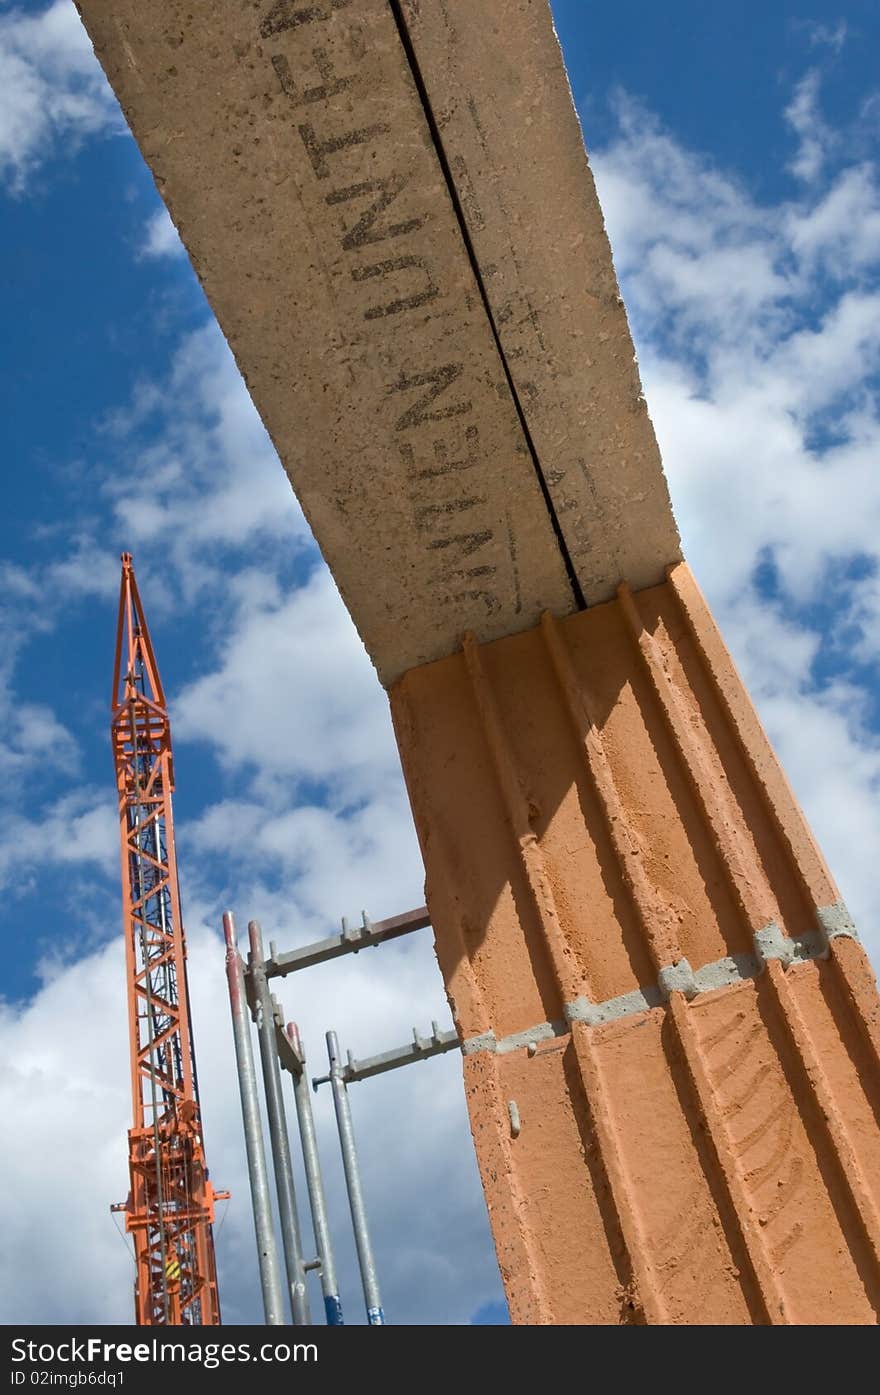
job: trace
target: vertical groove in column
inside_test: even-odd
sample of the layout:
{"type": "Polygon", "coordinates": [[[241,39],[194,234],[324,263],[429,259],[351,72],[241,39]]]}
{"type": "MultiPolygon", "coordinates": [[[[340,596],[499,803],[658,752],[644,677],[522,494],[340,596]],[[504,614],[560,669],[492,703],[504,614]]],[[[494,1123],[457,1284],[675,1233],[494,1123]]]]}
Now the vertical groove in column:
{"type": "Polygon", "coordinates": [[[767,1321],[764,1297],[754,1274],[739,1219],[725,1177],[716,1163],[714,1148],[694,1085],[671,1014],[667,1008],[661,1031],[662,1048],[668,1072],[674,1087],[677,1103],[691,1138],[697,1162],[731,1262],[729,1277],[731,1285],[738,1288],[751,1324],[763,1325],[767,1321]]]}
{"type": "Polygon", "coordinates": [[[879,1078],[880,1076],[880,1007],[874,975],[864,950],[854,939],[840,936],[830,940],[830,957],[841,982],[846,1000],[871,1055],[879,1078]]]}
{"type": "Polygon", "coordinates": [[[785,971],[778,960],[770,960],[766,967],[768,981],[783,1024],[795,1054],[801,1065],[818,1110],[836,1167],[874,1261],[877,1275],[880,1279],[880,1218],[853,1146],[844,1120],[785,971]]]}
{"type": "Polygon", "coordinates": [[[768,814],[784,846],[789,863],[808,902],[814,905],[832,904],[839,899],[839,893],[774,751],[765,734],[717,626],[686,564],[680,563],[667,569],[669,587],[677,602],[678,609],[725,717],[768,814]],[[767,771],[761,771],[758,750],[732,700],[733,693],[740,693],[754,722],[767,764],[767,771]]]}
{"type": "Polygon", "coordinates": [[[546,611],[541,619],[541,632],[584,765],[596,793],[623,882],[629,893],[652,960],[657,969],[682,958],[677,929],[677,922],[670,908],[645,871],[644,850],[621,802],[607,756],[586,695],[578,681],[553,616],[546,611]],[[658,930],[663,932],[658,943],[658,930]]]}
{"type": "MultiPolygon", "coordinates": [[[[528,1290],[533,1296],[535,1315],[528,1320],[543,1325],[554,1324],[554,1314],[543,1266],[536,1250],[528,1215],[528,1203],[522,1189],[509,1138],[509,1123],[499,1076],[498,1060],[494,1053],[480,1052],[479,1057],[465,1058],[464,1068],[472,1130],[483,1182],[484,1192],[491,1211],[492,1199],[507,1188],[519,1251],[515,1258],[519,1273],[518,1291],[528,1290]],[[480,1111],[471,1108],[471,1092],[475,1090],[474,1077],[478,1071],[483,1073],[487,1089],[491,1091],[492,1119],[482,1121],[485,1125],[478,1139],[474,1126],[480,1111]],[[521,1281],[527,1275],[526,1284],[521,1281]]],[[[518,1281],[511,1275],[511,1285],[518,1281]]],[[[493,1234],[497,1245],[499,1237],[493,1234]]]]}
{"type": "Polygon", "coordinates": [[[520,863],[543,935],[562,1006],[581,994],[587,986],[583,966],[572,964],[573,955],[561,929],[552,891],[537,838],[530,824],[527,804],[503,732],[500,718],[483,666],[476,638],[470,633],[464,637],[464,655],[480,718],[491,755],[508,821],[517,845],[520,863]]]}
{"type": "MultiPolygon", "coordinates": [[[[835,904],[840,898],[839,891],[799,806],[782,767],[763,730],[712,615],[686,564],[680,563],[667,569],[668,583],[686,627],[759,795],[784,849],[786,860],[807,903],[815,907],[835,904]],[[732,695],[740,693],[755,724],[750,734],[747,721],[736,709],[732,695]],[[762,770],[761,754],[766,768],[762,770]]],[[[868,965],[863,949],[853,941],[831,937],[830,958],[844,989],[849,1008],[880,1072],[880,1022],[877,1010],[877,996],[872,972],[859,973],[863,964],[854,965],[854,957],[868,965]]]]}
{"type": "Polygon", "coordinates": [[[785,1297],[780,1287],[760,1231],[757,1226],[740,1168],[732,1153],[726,1130],[684,997],[680,992],[673,992],[670,997],[669,1016],[679,1043],[695,1098],[706,1125],[707,1132],[738,1228],[740,1239],[751,1269],[753,1279],[770,1325],[784,1325],[789,1321],[785,1313],[785,1297]]]}
{"type": "Polygon", "coordinates": [[[692,728],[690,714],[683,710],[680,696],[664,665],[663,656],[654,638],[646,630],[629,587],[624,582],[618,589],[620,606],[640,653],[689,781],[709,827],[729,886],[749,932],[753,932],[777,917],[777,906],[753,844],[750,856],[743,844],[750,840],[738,806],[720,790],[717,774],[709,765],[692,728]],[[758,879],[747,867],[750,861],[759,875],[758,879]]]}
{"type": "Polygon", "coordinates": [[[647,1242],[635,1200],[636,1191],[627,1175],[625,1166],[592,1037],[593,1029],[576,1021],[572,1026],[572,1037],[586,1104],[598,1143],[602,1166],[615,1212],[615,1222],[623,1243],[639,1303],[649,1324],[666,1324],[668,1319],[660,1284],[650,1258],[647,1242]]]}

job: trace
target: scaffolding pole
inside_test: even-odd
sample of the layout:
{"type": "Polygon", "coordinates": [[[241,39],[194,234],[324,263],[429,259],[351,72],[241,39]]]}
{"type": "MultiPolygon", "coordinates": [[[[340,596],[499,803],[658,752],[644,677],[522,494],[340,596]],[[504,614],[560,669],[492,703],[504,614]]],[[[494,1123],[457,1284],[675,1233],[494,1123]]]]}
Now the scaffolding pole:
{"type": "Polygon", "coordinates": [[[326,1037],[330,1074],[344,1170],[368,1321],[369,1326],[385,1324],[375,1263],[371,1245],[362,1190],[349,1100],[335,1031],[327,1031],[326,1037]]]}
{"type": "Polygon", "coordinates": [[[309,1325],[311,1321],[296,1203],[292,1163],[274,1031],[272,1003],[265,972],[261,929],[257,921],[249,921],[250,947],[249,972],[258,1031],[268,1121],[284,1254],[293,1323],[297,1325],[309,1325]]]}
{"type": "Polygon", "coordinates": [[[284,1029],[282,1012],[278,1006],[275,1016],[276,1034],[280,1059],[292,1078],[308,1192],[326,1316],[328,1325],[344,1325],[332,1247],[309,1085],[305,1070],[305,1053],[297,1026],[291,1022],[284,1029]]]}
{"type": "Polygon", "coordinates": [[[267,1325],[284,1325],[284,1309],[281,1274],[271,1210],[269,1185],[259,1107],[255,1067],[247,1011],[243,966],[238,950],[233,915],[228,911],[223,917],[226,946],[226,965],[241,1104],[265,1320],[267,1325]]]}

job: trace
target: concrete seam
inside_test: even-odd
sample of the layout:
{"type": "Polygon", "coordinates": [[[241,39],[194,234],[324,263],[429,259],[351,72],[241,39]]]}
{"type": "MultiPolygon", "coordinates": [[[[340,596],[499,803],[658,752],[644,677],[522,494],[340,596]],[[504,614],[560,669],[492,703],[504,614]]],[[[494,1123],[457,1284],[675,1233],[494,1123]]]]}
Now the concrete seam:
{"type": "Polygon", "coordinates": [[[645,1011],[661,1005],[663,1000],[658,989],[649,987],[597,1003],[582,996],[565,1005],[565,1015],[568,1023],[579,1021],[589,1026],[598,1026],[621,1017],[645,1011]]]}
{"type": "Polygon", "coordinates": [[[824,934],[829,940],[838,936],[848,937],[858,941],[859,937],[855,924],[844,902],[840,900],[830,905],[817,909],[816,915],[820,933],[824,934]]]}
{"type": "Polygon", "coordinates": [[[686,958],[659,970],[658,982],[597,1003],[581,995],[564,1004],[565,1021],[543,1022],[500,1038],[492,1031],[477,1034],[465,1040],[461,1047],[463,1055],[470,1055],[482,1050],[503,1054],[566,1034],[572,1022],[581,1022],[588,1026],[597,1026],[665,1005],[674,991],[680,991],[690,1000],[719,988],[735,985],[758,977],[770,960],[778,960],[784,965],[827,957],[827,944],[818,931],[810,931],[799,937],[787,939],[773,922],[755,935],[756,953],[726,956],[693,971],[686,958]]]}
{"type": "Polygon", "coordinates": [[[694,977],[697,994],[732,985],[758,976],[762,968],[761,960],[756,955],[740,953],[732,956],[727,956],[704,966],[695,972],[694,977]]]}
{"type": "Polygon", "coordinates": [[[756,954],[764,965],[770,960],[779,960],[785,968],[791,963],[794,956],[793,943],[782,931],[775,921],[770,921],[767,925],[755,932],[753,938],[756,954]]]}
{"type": "Polygon", "coordinates": [[[691,999],[697,995],[698,990],[696,984],[694,972],[686,958],[681,959],[660,969],[658,975],[658,987],[666,1001],[674,991],[681,991],[687,999],[691,999]]]}
{"type": "Polygon", "coordinates": [[[462,1054],[467,1056],[483,1050],[496,1051],[497,1047],[497,1040],[493,1031],[488,1031],[477,1035],[464,1041],[462,1045],[462,1054]]]}
{"type": "Polygon", "coordinates": [[[553,1021],[539,1024],[531,1028],[519,1031],[504,1038],[497,1042],[496,1048],[497,1054],[505,1054],[541,1041],[553,1039],[564,1034],[568,1030],[565,1021],[553,1021]]]}

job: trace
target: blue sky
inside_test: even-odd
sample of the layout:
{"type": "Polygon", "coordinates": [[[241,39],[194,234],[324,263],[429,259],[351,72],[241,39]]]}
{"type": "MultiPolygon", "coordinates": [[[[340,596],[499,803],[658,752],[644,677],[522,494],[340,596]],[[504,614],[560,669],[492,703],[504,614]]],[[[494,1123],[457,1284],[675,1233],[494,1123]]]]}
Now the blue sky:
{"type": "MultiPolygon", "coordinates": [[[[217,926],[227,904],[287,945],[323,933],[342,914],[388,915],[422,901],[422,874],[383,698],[178,242],[68,1],[0,4],[0,182],[6,507],[0,559],[2,983],[0,1108],[17,1121],[0,1192],[0,1318],[127,1321],[130,1265],[106,1208],[126,1193],[127,1064],[112,777],[107,727],[119,551],[131,548],[173,711],[178,789],[175,804],[208,1144],[214,1178],[235,1191],[217,1241],[227,1320],[256,1319],[258,1298],[217,926]],[[61,1223],[45,1202],[58,1188],[63,1154],[69,1202],[61,1223]]],[[[880,423],[878,419],[880,208],[877,163],[880,93],[871,61],[880,40],[880,12],[865,0],[836,4],[557,3],[553,8],[590,151],[685,546],[873,955],[880,960],[873,871],[880,857],[880,423]]],[[[386,1309],[395,1321],[496,1321],[504,1309],[462,1103],[458,1062],[447,1059],[361,1086],[355,1100],[386,1309]]],[[[448,1012],[427,937],[310,976],[307,1001],[284,995],[317,1053],[324,1028],[334,1025],[358,1055],[386,1048],[448,1012]]],[[[318,1107],[349,1314],[360,1312],[327,1101],[318,1107]]]]}

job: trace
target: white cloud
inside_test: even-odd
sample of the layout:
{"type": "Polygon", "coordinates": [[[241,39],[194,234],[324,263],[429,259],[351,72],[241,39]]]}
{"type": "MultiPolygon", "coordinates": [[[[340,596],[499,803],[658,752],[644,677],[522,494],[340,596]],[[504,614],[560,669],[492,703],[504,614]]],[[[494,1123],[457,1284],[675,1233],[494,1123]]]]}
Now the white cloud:
{"type": "Polygon", "coordinates": [[[256,802],[223,801],[212,807],[197,822],[183,830],[181,865],[186,869],[190,890],[197,888],[203,898],[211,898],[214,922],[219,919],[222,895],[228,898],[237,887],[241,907],[257,920],[293,925],[298,942],[322,936],[328,921],[337,924],[343,914],[355,923],[364,909],[375,921],[424,903],[423,872],[406,798],[399,777],[351,814],[310,803],[278,812],[256,802]],[[202,871],[200,854],[213,853],[210,878],[202,871]]]}
{"type": "Polygon", "coordinates": [[[185,250],[166,208],[163,206],[155,211],[148,220],[141,249],[141,255],[148,258],[176,257],[185,255],[185,250]]]}
{"type": "MultiPolygon", "coordinates": [[[[706,563],[729,590],[741,586],[764,548],[772,549],[792,594],[805,595],[831,560],[877,553],[877,492],[872,464],[879,440],[875,380],[880,366],[880,297],[865,281],[865,271],[877,272],[880,254],[842,239],[843,211],[820,236],[817,226],[835,196],[853,190],[853,171],[843,170],[826,197],[767,208],[755,204],[745,191],[678,147],[634,107],[625,110],[620,138],[593,160],[638,345],[649,397],[691,556],[705,552],[706,563]],[[737,548],[718,549],[707,545],[709,515],[724,520],[737,548]],[[825,274],[816,248],[836,237],[840,254],[833,283],[825,274]],[[827,442],[821,436],[832,418],[835,429],[827,442]]],[[[873,170],[858,170],[861,208],[880,216],[873,170]]]]}
{"type": "Polygon", "coordinates": [[[218,653],[218,667],[187,687],[174,701],[175,732],[181,738],[211,742],[224,765],[255,770],[264,781],[276,778],[327,782],[343,800],[357,799],[389,778],[399,778],[399,764],[391,732],[387,703],[361,642],[325,567],[316,567],[307,583],[287,595],[255,597],[251,586],[218,653]]]}
{"type": "Polygon", "coordinates": [[[0,1108],[10,1124],[4,1141],[4,1184],[0,1192],[0,1211],[7,1241],[0,1251],[0,1305],[6,1321],[34,1321],[37,1314],[55,1322],[78,1322],[91,1313],[111,1321],[123,1321],[133,1268],[112,1228],[108,1204],[124,1196],[127,1064],[119,1045],[127,1038],[125,999],[118,989],[123,967],[119,941],[99,954],[87,957],[47,985],[30,1006],[0,1007],[0,1041],[8,1055],[0,1083],[0,1108]],[[51,1224],[36,1224],[47,1195],[58,1197],[60,1208],[51,1224]]]}
{"type": "Polygon", "coordinates": [[[13,192],[20,193],[40,165],[62,147],[68,157],[83,139],[100,134],[125,130],[123,121],[71,0],[57,0],[37,15],[16,8],[0,17],[0,177],[13,192]]]}
{"type": "MultiPolygon", "coordinates": [[[[41,813],[25,817],[9,807],[3,813],[4,836],[0,849],[0,886],[12,885],[19,891],[21,879],[41,869],[61,866],[86,867],[93,871],[113,872],[118,854],[118,821],[113,794],[75,789],[48,802],[41,813]]],[[[41,748],[40,753],[45,760],[52,758],[57,743],[52,741],[49,752],[41,748]]],[[[53,718],[44,716],[49,736],[54,735],[53,718]]]]}
{"type": "MultiPolygon", "coordinates": [[[[41,671],[48,676],[45,695],[71,716],[71,703],[63,669],[50,658],[58,646],[52,632],[74,605],[111,597],[118,588],[118,568],[111,556],[69,525],[64,529],[70,551],[32,569],[8,562],[0,564],[0,776],[0,822],[4,832],[0,845],[0,886],[19,893],[29,890],[42,869],[73,864],[107,870],[115,854],[117,836],[112,785],[102,793],[75,782],[83,779],[83,753],[75,733],[49,702],[22,695],[17,667],[28,644],[37,640],[42,647],[41,671]]],[[[109,680],[100,693],[109,699],[109,680]]]]}
{"type": "Polygon", "coordinates": [[[823,272],[833,279],[852,275],[876,263],[878,242],[880,238],[880,190],[875,169],[868,163],[843,169],[825,196],[808,208],[791,208],[787,232],[792,252],[807,269],[819,261],[823,272]]]}
{"type": "Polygon", "coordinates": [[[815,181],[821,172],[834,140],[834,135],[822,117],[819,102],[820,73],[814,68],[804,76],[798,84],[793,97],[785,111],[786,120],[799,139],[799,148],[789,167],[795,176],[808,183],[815,181]]]}
{"type": "Polygon", "coordinates": [[[210,561],[214,546],[241,547],[269,539],[284,540],[288,554],[312,545],[300,509],[219,329],[213,322],[180,341],[165,382],[141,382],[129,407],[111,414],[97,448],[99,470],[115,514],[115,531],[137,558],[144,552],[160,558],[163,575],[172,565],[191,599],[197,592],[224,585],[227,571],[210,561]]]}
{"type": "Polygon", "coordinates": [[[858,587],[852,603],[853,618],[859,638],[854,648],[856,658],[866,664],[876,664],[880,648],[880,568],[863,579],[858,587]]]}
{"type": "Polygon", "coordinates": [[[829,47],[835,54],[840,53],[846,42],[848,35],[848,27],[845,20],[840,19],[834,27],[823,24],[807,24],[809,42],[812,47],[829,47]]]}
{"type": "MultiPolygon", "coordinates": [[[[42,595],[36,582],[24,568],[11,564],[0,565],[0,724],[3,734],[0,740],[1,814],[8,802],[10,815],[17,817],[26,780],[40,774],[59,773],[70,776],[78,767],[78,747],[73,735],[61,722],[48,704],[21,697],[15,687],[16,666],[25,643],[35,634],[46,635],[51,628],[52,620],[41,603],[42,595]]],[[[3,849],[0,845],[0,867],[3,860],[3,849]]]]}
{"type": "Polygon", "coordinates": [[[7,736],[0,750],[0,767],[5,779],[16,772],[31,770],[42,762],[51,766],[54,772],[72,774],[76,771],[78,751],[72,734],[61,724],[48,706],[20,700],[10,704],[6,726],[7,736]]]}
{"type": "Polygon", "coordinates": [[[57,545],[51,560],[31,569],[7,561],[0,564],[0,602],[7,622],[13,619],[20,635],[24,637],[34,631],[51,629],[57,619],[57,606],[85,599],[106,599],[118,591],[119,582],[118,561],[87,532],[79,531],[69,518],[56,525],[44,525],[41,531],[45,537],[63,538],[64,553],[57,545]]]}
{"type": "Polygon", "coordinates": [[[205,854],[214,854],[209,876],[217,877],[218,860],[231,884],[237,884],[249,900],[249,915],[291,917],[304,933],[317,933],[329,913],[356,915],[365,908],[377,919],[422,902],[424,875],[392,731],[387,700],[327,570],[320,565],[305,584],[289,593],[256,583],[247,572],[238,596],[240,608],[216,654],[216,666],[175,696],[172,715],[176,742],[207,744],[226,771],[249,789],[247,796],[220,800],[182,830],[183,866],[190,870],[201,895],[213,899],[215,920],[219,914],[218,887],[199,871],[205,854]]]}

